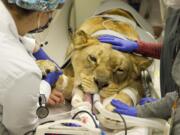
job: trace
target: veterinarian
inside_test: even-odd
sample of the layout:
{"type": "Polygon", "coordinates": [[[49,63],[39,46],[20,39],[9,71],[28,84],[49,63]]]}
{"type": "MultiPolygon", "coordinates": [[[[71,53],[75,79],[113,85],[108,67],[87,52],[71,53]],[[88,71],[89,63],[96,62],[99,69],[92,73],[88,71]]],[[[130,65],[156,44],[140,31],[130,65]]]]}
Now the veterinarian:
{"type": "Polygon", "coordinates": [[[121,51],[130,52],[128,53],[134,52],[142,54],[149,57],[160,58],[160,72],[161,92],[164,97],[160,100],[142,105],[138,105],[137,107],[131,107],[117,100],[114,100],[111,102],[115,109],[114,111],[118,113],[123,114],[140,117],[154,117],[161,118],[165,119],[172,118],[171,129],[171,135],[180,135],[180,102],[179,98],[180,94],[180,50],[179,52],[180,46],[180,9],[179,10],[180,4],[179,0],[170,1],[167,0],[166,3],[169,8],[168,10],[168,14],[166,22],[165,33],[163,44],[163,47],[161,44],[147,43],[140,41],[136,41],[124,40],[120,38],[109,35],[103,35],[99,37],[99,41],[107,43],[111,43],[114,49],[121,51]]]}
{"type": "Polygon", "coordinates": [[[58,103],[63,102],[63,95],[54,90],[51,91],[51,86],[56,82],[58,77],[63,73],[59,70],[49,73],[42,81],[42,74],[35,62],[35,59],[47,59],[51,60],[41,48],[37,50],[32,50],[36,48],[30,45],[28,48],[29,40],[25,36],[26,34],[31,33],[35,33],[40,32],[47,28],[49,23],[52,19],[52,15],[55,10],[62,7],[64,3],[64,0],[1,0],[0,3],[0,73],[1,71],[0,80],[0,135],[22,135],[27,134],[34,130],[38,126],[39,118],[43,118],[44,113],[40,113],[43,108],[48,114],[47,108],[43,107],[47,100],[53,105],[58,103]],[[45,89],[45,93],[42,92],[41,89],[45,89]]]}

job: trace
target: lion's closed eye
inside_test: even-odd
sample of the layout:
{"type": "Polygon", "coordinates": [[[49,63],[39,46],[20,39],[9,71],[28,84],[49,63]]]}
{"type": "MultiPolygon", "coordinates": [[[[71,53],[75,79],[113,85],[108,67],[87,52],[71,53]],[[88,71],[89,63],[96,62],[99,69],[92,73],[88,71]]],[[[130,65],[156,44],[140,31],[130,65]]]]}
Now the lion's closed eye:
{"type": "Polygon", "coordinates": [[[123,74],[125,71],[126,70],[121,67],[117,66],[113,69],[112,68],[113,73],[119,74],[123,74]]]}
{"type": "Polygon", "coordinates": [[[115,71],[116,74],[118,75],[122,75],[125,71],[123,69],[119,68],[118,67],[115,71]]]}
{"type": "Polygon", "coordinates": [[[117,69],[116,67],[113,71],[113,80],[117,83],[119,83],[125,80],[127,76],[127,74],[126,70],[123,69],[119,67],[117,69]]]}
{"type": "Polygon", "coordinates": [[[97,65],[97,58],[96,57],[92,55],[88,55],[87,59],[88,59],[89,62],[95,65],[96,63],[97,65]]]}

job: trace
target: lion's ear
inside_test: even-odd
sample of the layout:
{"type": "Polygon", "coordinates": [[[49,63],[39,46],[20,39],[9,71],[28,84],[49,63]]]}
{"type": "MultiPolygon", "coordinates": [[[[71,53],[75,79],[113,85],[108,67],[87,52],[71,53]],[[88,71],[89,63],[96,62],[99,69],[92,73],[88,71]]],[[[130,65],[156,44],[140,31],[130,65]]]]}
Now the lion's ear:
{"type": "Polygon", "coordinates": [[[150,66],[152,64],[153,60],[145,57],[134,55],[131,57],[132,62],[134,63],[133,67],[135,71],[137,74],[144,70],[150,66]]]}
{"type": "Polygon", "coordinates": [[[137,59],[137,63],[141,71],[145,70],[152,64],[153,60],[151,58],[141,57],[139,56],[137,59]]]}
{"type": "Polygon", "coordinates": [[[76,32],[73,37],[73,42],[74,46],[83,45],[81,44],[86,44],[88,39],[88,36],[84,31],[80,30],[76,32]]]}
{"type": "Polygon", "coordinates": [[[99,42],[97,39],[90,36],[83,31],[81,30],[79,30],[74,34],[73,39],[73,48],[75,49],[79,49],[83,48],[87,46],[98,44],[99,42]]]}

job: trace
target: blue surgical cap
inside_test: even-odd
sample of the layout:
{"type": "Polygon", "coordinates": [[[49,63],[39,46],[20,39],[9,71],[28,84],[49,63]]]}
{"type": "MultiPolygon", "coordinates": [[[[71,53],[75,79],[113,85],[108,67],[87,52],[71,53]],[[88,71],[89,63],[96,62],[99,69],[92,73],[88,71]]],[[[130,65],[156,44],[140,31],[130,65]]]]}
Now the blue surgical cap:
{"type": "Polygon", "coordinates": [[[59,4],[64,4],[65,0],[8,0],[9,3],[15,4],[20,7],[26,9],[31,10],[42,11],[46,11],[53,10],[57,8],[59,4]]]}

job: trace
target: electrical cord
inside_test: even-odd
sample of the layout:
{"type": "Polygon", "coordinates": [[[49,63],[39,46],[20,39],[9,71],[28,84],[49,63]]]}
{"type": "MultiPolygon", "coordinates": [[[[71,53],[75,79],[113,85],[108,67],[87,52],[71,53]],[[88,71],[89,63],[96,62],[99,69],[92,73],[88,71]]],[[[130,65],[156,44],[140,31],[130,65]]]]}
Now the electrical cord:
{"type": "Polygon", "coordinates": [[[118,113],[122,120],[124,124],[125,135],[127,135],[127,126],[126,122],[124,118],[121,114],[118,113]]]}
{"type": "Polygon", "coordinates": [[[49,123],[56,122],[53,120],[49,120],[51,121],[46,121],[41,123],[40,125],[43,125],[49,123]]]}
{"type": "Polygon", "coordinates": [[[92,119],[94,123],[96,128],[100,128],[99,127],[96,121],[92,115],[93,114],[91,114],[87,111],[83,110],[78,112],[71,118],[74,119],[76,118],[78,114],[83,113],[87,113],[92,119]]]}
{"type": "Polygon", "coordinates": [[[24,134],[25,135],[34,135],[36,131],[36,129],[29,131],[24,134]]]}
{"type": "Polygon", "coordinates": [[[71,22],[71,18],[72,10],[74,6],[74,1],[73,1],[70,6],[68,13],[68,24],[67,22],[68,26],[68,30],[71,41],[72,40],[74,31],[73,30],[70,23],[71,22]]]}

